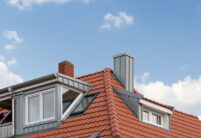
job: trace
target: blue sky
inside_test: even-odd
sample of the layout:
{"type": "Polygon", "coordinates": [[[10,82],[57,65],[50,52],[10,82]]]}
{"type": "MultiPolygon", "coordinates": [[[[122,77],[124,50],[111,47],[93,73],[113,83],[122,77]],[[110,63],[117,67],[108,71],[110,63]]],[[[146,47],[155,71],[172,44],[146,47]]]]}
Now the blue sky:
{"type": "MultiPolygon", "coordinates": [[[[34,0],[26,3],[21,0],[4,0],[0,2],[0,57],[4,57],[4,60],[0,58],[0,62],[6,71],[15,75],[19,75],[13,80],[12,78],[12,83],[29,80],[38,77],[52,73],[57,72],[57,63],[64,60],[70,60],[75,66],[75,75],[78,76],[98,71],[107,67],[112,68],[113,62],[112,56],[125,51],[135,57],[135,70],[136,86],[146,95],[154,99],[170,104],[161,97],[155,98],[159,93],[149,92],[148,87],[154,90],[157,88],[158,92],[165,91],[172,91],[172,95],[176,94],[178,98],[177,90],[184,96],[182,100],[177,98],[173,104],[182,110],[197,115],[201,115],[201,111],[195,111],[201,106],[201,102],[193,102],[193,99],[196,97],[201,98],[201,66],[200,62],[201,56],[201,0],[170,0],[166,1],[156,0],[152,1],[144,0],[66,0],[38,0],[39,4],[34,0]],[[16,32],[16,36],[22,41],[17,41],[16,37],[8,38],[5,33],[10,31],[16,32]],[[184,95],[187,93],[184,89],[190,90],[195,87],[195,92],[191,95],[184,95]],[[191,101],[191,102],[184,102],[184,99],[191,101]],[[105,24],[107,28],[100,28],[104,26],[105,24]],[[190,97],[192,99],[185,99],[186,97],[190,97]],[[156,94],[151,97],[150,95],[156,94]],[[163,84],[162,86],[158,82],[163,84]],[[175,88],[182,87],[179,89],[175,88]]],[[[6,83],[0,87],[6,86],[11,83],[6,83]]]]}

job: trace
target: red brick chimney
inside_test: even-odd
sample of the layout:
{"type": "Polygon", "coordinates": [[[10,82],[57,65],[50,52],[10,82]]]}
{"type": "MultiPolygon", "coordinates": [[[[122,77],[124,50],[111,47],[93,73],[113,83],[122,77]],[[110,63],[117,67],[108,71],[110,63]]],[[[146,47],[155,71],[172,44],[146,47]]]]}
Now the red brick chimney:
{"type": "Polygon", "coordinates": [[[58,72],[65,75],[72,77],[74,77],[74,65],[68,61],[64,61],[60,63],[59,62],[58,68],[58,72]]]}

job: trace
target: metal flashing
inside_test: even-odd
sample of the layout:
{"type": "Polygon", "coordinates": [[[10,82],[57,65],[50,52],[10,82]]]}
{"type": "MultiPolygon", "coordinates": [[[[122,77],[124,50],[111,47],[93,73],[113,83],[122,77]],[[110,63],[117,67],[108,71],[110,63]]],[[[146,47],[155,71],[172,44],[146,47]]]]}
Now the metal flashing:
{"type": "Polygon", "coordinates": [[[122,56],[126,56],[125,55],[130,57],[133,58],[135,58],[133,56],[128,54],[129,53],[124,52],[123,53],[115,55],[112,57],[114,58],[122,56]]]}
{"type": "Polygon", "coordinates": [[[32,89],[40,87],[51,84],[55,83],[59,83],[68,85],[69,86],[77,89],[83,91],[87,92],[90,91],[93,86],[90,84],[80,80],[64,75],[60,73],[54,73],[56,74],[52,74],[48,75],[38,78],[28,81],[11,86],[1,89],[0,90],[0,101],[4,101],[12,98],[12,95],[17,95],[18,93],[26,91],[32,89]],[[12,90],[12,91],[9,90],[13,89],[12,90]]]}
{"type": "Polygon", "coordinates": [[[143,96],[139,94],[134,93],[119,89],[118,89],[114,87],[113,86],[114,91],[118,96],[126,105],[134,115],[135,115],[138,119],[140,114],[139,111],[140,113],[139,108],[140,105],[139,100],[144,98],[143,97],[143,96]]]}
{"type": "Polygon", "coordinates": [[[98,138],[98,137],[102,132],[102,130],[100,130],[94,133],[94,134],[89,137],[90,138],[98,138]]]}
{"type": "Polygon", "coordinates": [[[118,93],[118,94],[122,94],[125,95],[139,99],[143,99],[143,95],[132,92],[133,93],[120,89],[116,89],[118,88],[113,87],[114,91],[118,93]]]}
{"type": "Polygon", "coordinates": [[[28,136],[33,134],[40,133],[53,130],[57,129],[59,127],[53,127],[51,128],[45,129],[38,131],[34,131],[30,133],[20,134],[18,134],[11,137],[13,138],[20,138],[18,137],[28,136]]]}

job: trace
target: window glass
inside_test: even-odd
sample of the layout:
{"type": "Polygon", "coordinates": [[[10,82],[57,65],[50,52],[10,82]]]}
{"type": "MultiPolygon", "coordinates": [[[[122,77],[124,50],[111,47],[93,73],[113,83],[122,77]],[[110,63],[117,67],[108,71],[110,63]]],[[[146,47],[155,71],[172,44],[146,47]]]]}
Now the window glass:
{"type": "Polygon", "coordinates": [[[149,113],[145,111],[143,111],[143,120],[145,121],[149,121],[149,113]]]}
{"type": "Polygon", "coordinates": [[[161,116],[153,114],[152,117],[152,122],[156,124],[161,125],[161,116]]]}
{"type": "Polygon", "coordinates": [[[44,93],[43,96],[43,119],[46,119],[54,117],[54,111],[55,105],[53,104],[55,104],[54,100],[55,102],[54,93],[55,92],[47,92],[49,93],[44,93]]]}
{"type": "Polygon", "coordinates": [[[30,122],[39,121],[40,119],[40,103],[39,96],[32,96],[34,97],[29,97],[28,100],[28,121],[30,122]]]}
{"type": "Polygon", "coordinates": [[[84,111],[90,103],[92,101],[93,97],[94,96],[87,96],[89,97],[85,97],[75,110],[74,109],[73,113],[76,113],[84,111]]]}
{"type": "Polygon", "coordinates": [[[62,87],[62,99],[63,113],[65,112],[74,100],[78,97],[79,93],[73,91],[64,87],[62,87]]]}

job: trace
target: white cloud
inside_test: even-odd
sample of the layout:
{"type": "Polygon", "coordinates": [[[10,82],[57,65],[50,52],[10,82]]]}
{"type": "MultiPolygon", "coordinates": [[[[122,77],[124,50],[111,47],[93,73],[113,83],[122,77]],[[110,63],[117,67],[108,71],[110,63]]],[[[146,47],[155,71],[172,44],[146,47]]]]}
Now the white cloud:
{"type": "Polygon", "coordinates": [[[133,20],[133,16],[130,16],[125,13],[127,12],[119,12],[117,16],[114,15],[110,13],[105,14],[104,17],[104,24],[101,25],[99,29],[101,30],[102,28],[102,30],[105,29],[110,29],[112,27],[118,28],[124,25],[129,25],[133,24],[134,18],[133,20]]]}
{"type": "Polygon", "coordinates": [[[15,65],[16,63],[16,59],[11,59],[13,60],[9,60],[7,64],[9,65],[7,66],[15,65]]]}
{"type": "Polygon", "coordinates": [[[23,42],[23,39],[19,37],[17,31],[11,30],[13,31],[7,31],[3,32],[4,37],[9,40],[13,40],[14,42],[19,43],[23,42]]]}
{"type": "Polygon", "coordinates": [[[1,61],[5,60],[5,57],[0,55],[0,61],[1,61]]]}
{"type": "Polygon", "coordinates": [[[180,80],[176,83],[175,83],[170,86],[163,83],[165,82],[160,81],[150,82],[146,84],[145,84],[142,82],[139,83],[136,79],[135,84],[135,88],[141,92],[146,97],[160,102],[166,104],[173,106],[177,107],[176,108],[185,112],[191,113],[196,115],[200,115],[201,113],[201,111],[199,110],[201,106],[201,75],[199,78],[195,79],[193,79],[189,76],[188,76],[183,79],[185,80],[180,80]]]}
{"type": "Polygon", "coordinates": [[[21,78],[20,76],[15,74],[8,70],[8,67],[2,62],[0,62],[0,88],[2,88],[12,85],[23,82],[22,76],[21,78]]]}
{"type": "Polygon", "coordinates": [[[111,24],[109,23],[105,24],[104,24],[100,26],[99,30],[106,30],[111,29],[111,24]]]}
{"type": "MultiPolygon", "coordinates": [[[[21,10],[28,9],[26,8],[31,8],[33,4],[34,5],[41,5],[49,3],[64,4],[75,1],[80,1],[78,0],[5,0],[8,4],[16,7],[21,10]]],[[[79,0],[82,1],[87,4],[91,2],[92,1],[94,0],[79,0]]]]}
{"type": "Polygon", "coordinates": [[[8,51],[15,49],[15,46],[10,44],[8,44],[4,46],[4,49],[8,51]]]}
{"type": "Polygon", "coordinates": [[[136,81],[145,83],[146,82],[147,82],[150,76],[150,73],[146,72],[145,71],[142,75],[138,76],[135,77],[136,81]]]}

